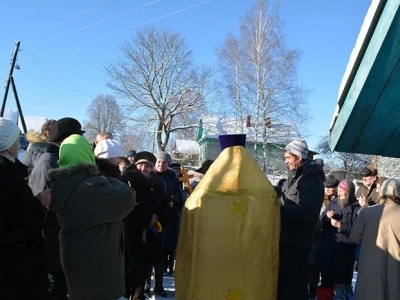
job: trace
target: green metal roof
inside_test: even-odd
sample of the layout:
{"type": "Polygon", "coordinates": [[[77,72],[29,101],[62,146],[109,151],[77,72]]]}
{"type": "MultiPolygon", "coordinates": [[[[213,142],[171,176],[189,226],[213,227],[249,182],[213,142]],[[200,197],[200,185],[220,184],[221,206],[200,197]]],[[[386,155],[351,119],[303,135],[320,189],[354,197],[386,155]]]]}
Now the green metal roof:
{"type": "Polygon", "coordinates": [[[332,150],[336,151],[379,155],[391,157],[400,157],[400,0],[389,0],[385,1],[373,1],[379,2],[364,42],[365,47],[361,47],[344,89],[340,96],[337,110],[331,129],[329,140],[329,144],[332,150]]]}

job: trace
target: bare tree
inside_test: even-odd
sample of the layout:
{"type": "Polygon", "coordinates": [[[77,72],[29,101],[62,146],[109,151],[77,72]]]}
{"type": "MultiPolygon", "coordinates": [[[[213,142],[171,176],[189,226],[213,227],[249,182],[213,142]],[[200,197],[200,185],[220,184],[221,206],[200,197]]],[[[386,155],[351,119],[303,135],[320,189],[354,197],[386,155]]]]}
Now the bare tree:
{"type": "Polygon", "coordinates": [[[244,122],[245,114],[248,113],[244,106],[242,98],[244,83],[242,78],[244,71],[243,61],[244,55],[240,46],[239,45],[239,40],[229,33],[228,36],[225,40],[218,54],[220,63],[220,68],[222,75],[222,86],[224,87],[229,98],[233,100],[234,105],[231,108],[236,119],[235,130],[239,133],[243,133],[244,129],[244,122]]]}
{"type": "Polygon", "coordinates": [[[338,152],[332,152],[329,146],[328,141],[328,136],[323,136],[317,146],[317,150],[324,160],[325,165],[332,169],[341,169],[349,173],[355,173],[360,171],[366,166],[371,164],[374,156],[363,154],[352,153],[338,152]]]}
{"type": "MultiPolygon", "coordinates": [[[[186,123],[187,124],[198,124],[200,120],[201,116],[198,112],[192,111],[188,111],[180,114],[175,117],[173,125],[177,127],[184,127],[186,123]]],[[[176,132],[176,138],[178,139],[189,140],[195,140],[197,136],[198,126],[192,126],[194,127],[190,127],[183,129],[182,129],[176,132]]]]}
{"type": "Polygon", "coordinates": [[[193,62],[192,51],[188,49],[187,42],[176,31],[159,29],[150,26],[140,28],[136,30],[130,41],[126,41],[121,47],[122,57],[116,63],[108,65],[105,69],[109,77],[108,86],[120,96],[128,100],[126,104],[128,110],[132,112],[129,118],[134,124],[153,132],[156,136],[156,142],[159,150],[165,150],[170,138],[171,133],[179,130],[197,126],[198,120],[193,124],[185,124],[174,127],[174,120],[178,115],[203,109],[205,98],[210,91],[208,83],[212,73],[210,68],[196,67],[193,62]]]}
{"type": "Polygon", "coordinates": [[[400,160],[399,158],[381,157],[377,157],[377,164],[379,175],[394,178],[400,178],[400,160]]]}
{"type": "Polygon", "coordinates": [[[85,135],[90,141],[94,140],[96,136],[99,132],[104,131],[111,132],[115,136],[119,136],[123,133],[125,125],[123,121],[124,119],[123,113],[114,97],[110,95],[105,95],[101,94],[91,101],[86,111],[86,116],[88,119],[84,121],[84,127],[86,131],[85,135]]]}
{"type": "Polygon", "coordinates": [[[145,133],[136,132],[132,135],[131,130],[125,130],[127,131],[123,134],[122,134],[120,138],[122,143],[124,147],[124,151],[126,152],[131,150],[135,150],[139,152],[142,149],[146,147],[145,137],[145,133]]]}
{"type": "Polygon", "coordinates": [[[289,122],[298,124],[307,118],[307,112],[305,108],[307,91],[300,84],[297,74],[297,66],[300,56],[298,50],[287,49],[282,31],[282,22],[279,16],[279,5],[275,4],[270,7],[267,1],[258,1],[242,18],[240,28],[240,36],[236,38],[230,34],[220,49],[219,56],[223,77],[226,81],[225,86],[229,96],[233,98],[234,108],[237,118],[242,123],[245,114],[250,114],[253,121],[252,126],[255,130],[254,141],[254,158],[257,159],[257,144],[262,141],[263,149],[263,171],[267,170],[267,157],[268,129],[272,122],[284,123],[289,122]]]}

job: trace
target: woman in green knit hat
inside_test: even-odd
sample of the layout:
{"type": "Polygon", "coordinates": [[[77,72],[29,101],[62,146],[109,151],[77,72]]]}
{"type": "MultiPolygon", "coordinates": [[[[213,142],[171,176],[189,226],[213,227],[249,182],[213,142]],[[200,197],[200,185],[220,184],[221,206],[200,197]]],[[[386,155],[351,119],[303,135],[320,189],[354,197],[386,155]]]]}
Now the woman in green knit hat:
{"type": "Polygon", "coordinates": [[[123,225],[122,221],[135,206],[135,193],[130,187],[115,179],[102,176],[96,166],[93,152],[90,144],[82,135],[74,134],[64,140],[60,147],[58,164],[61,168],[52,170],[47,174],[52,194],[52,198],[49,208],[56,211],[61,228],[59,237],[61,261],[66,276],[69,294],[69,299],[118,299],[125,293],[124,278],[124,254],[123,225]]]}

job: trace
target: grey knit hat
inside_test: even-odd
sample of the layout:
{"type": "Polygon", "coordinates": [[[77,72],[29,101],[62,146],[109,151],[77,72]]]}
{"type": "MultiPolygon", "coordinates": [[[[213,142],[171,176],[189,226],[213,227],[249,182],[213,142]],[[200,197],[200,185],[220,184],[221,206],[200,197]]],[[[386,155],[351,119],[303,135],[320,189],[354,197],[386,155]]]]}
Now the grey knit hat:
{"type": "Polygon", "coordinates": [[[171,158],[170,154],[166,153],[168,152],[162,151],[158,153],[157,152],[156,157],[157,159],[161,159],[167,162],[168,166],[172,165],[171,164],[172,159],[171,158]]]}
{"type": "Polygon", "coordinates": [[[295,139],[295,140],[289,143],[285,148],[285,150],[295,155],[304,159],[306,159],[308,156],[308,146],[305,140],[303,139],[295,139]]]}

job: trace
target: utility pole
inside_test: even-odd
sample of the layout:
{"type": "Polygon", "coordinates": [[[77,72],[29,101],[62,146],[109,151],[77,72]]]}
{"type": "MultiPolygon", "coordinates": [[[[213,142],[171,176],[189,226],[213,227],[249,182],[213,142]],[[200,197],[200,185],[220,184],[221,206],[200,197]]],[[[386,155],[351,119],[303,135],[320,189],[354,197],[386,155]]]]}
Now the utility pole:
{"type": "Polygon", "coordinates": [[[25,134],[27,131],[27,129],[24,117],[20,103],[13,75],[14,68],[19,69],[19,67],[16,63],[20,45],[20,41],[17,41],[16,44],[14,52],[12,54],[13,56],[11,61],[11,65],[9,73],[6,84],[2,103],[0,111],[0,117],[3,117],[7,100],[9,89],[11,84],[14,95],[21,122],[22,127],[25,134]]]}
{"type": "Polygon", "coordinates": [[[19,50],[20,45],[20,41],[17,41],[16,44],[15,49],[13,53],[13,57],[11,63],[11,65],[8,78],[7,79],[7,83],[6,83],[4,95],[2,104],[0,112],[0,117],[3,117],[5,109],[6,102],[10,85],[12,79],[13,71],[15,67],[15,62],[16,64],[17,57],[19,50]]]}
{"type": "Polygon", "coordinates": [[[24,117],[20,103],[16,88],[13,76],[11,76],[11,81],[12,87],[16,102],[19,113],[20,118],[22,127],[24,131],[24,133],[27,133],[27,129],[24,117]]]}

